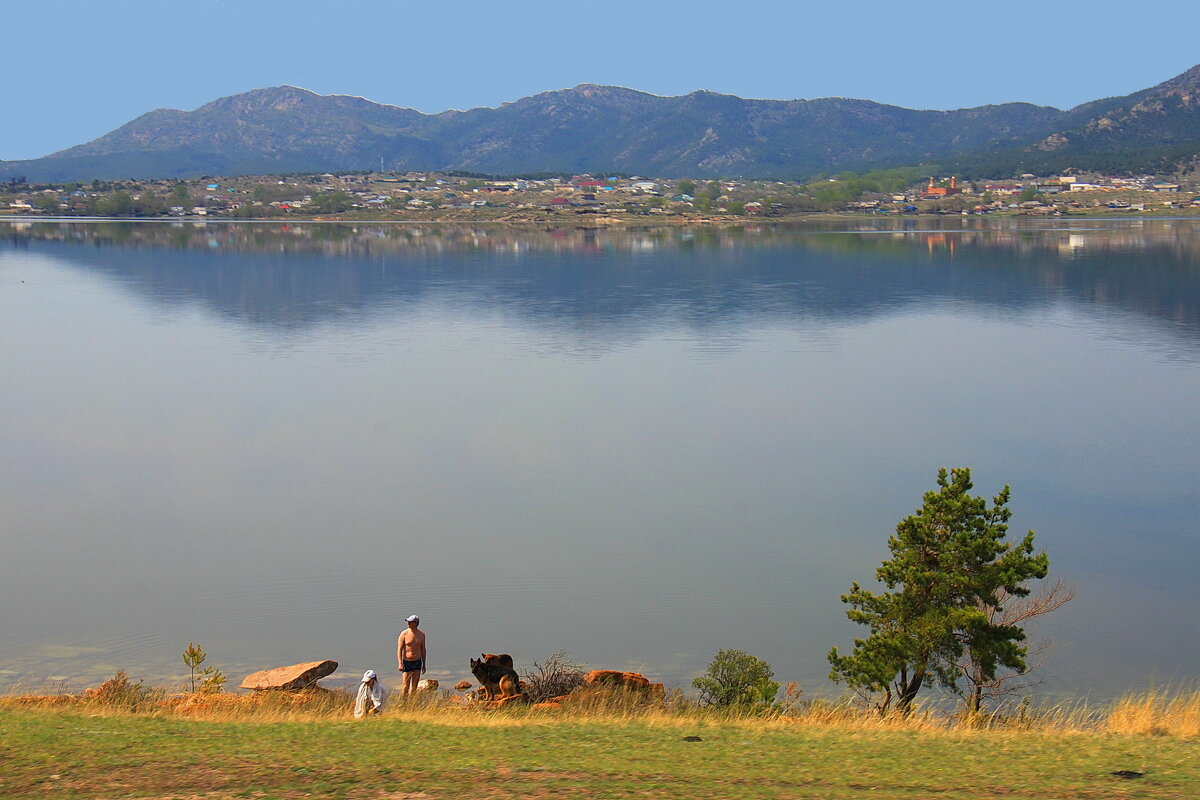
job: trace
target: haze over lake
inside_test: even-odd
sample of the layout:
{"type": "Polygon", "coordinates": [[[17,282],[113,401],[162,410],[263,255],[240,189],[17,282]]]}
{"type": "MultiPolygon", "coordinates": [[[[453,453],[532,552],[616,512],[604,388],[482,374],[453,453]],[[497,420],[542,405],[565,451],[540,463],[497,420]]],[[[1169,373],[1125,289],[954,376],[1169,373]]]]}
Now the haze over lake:
{"type": "Polygon", "coordinates": [[[978,495],[1012,485],[1013,537],[1033,528],[1056,576],[1076,586],[1078,598],[1031,633],[1053,639],[1041,692],[1106,697],[1157,682],[1195,681],[1200,655],[1200,355],[1200,222],[1187,220],[993,222],[954,218],[790,227],[532,230],[459,226],[0,222],[0,604],[0,687],[96,684],[118,669],[165,684],[183,674],[180,652],[194,640],[235,683],[253,669],[329,657],[341,662],[340,679],[370,667],[394,677],[395,639],[405,615],[418,612],[429,635],[430,677],[458,680],[479,652],[511,652],[521,667],[562,650],[595,668],[632,668],[674,685],[687,685],[720,648],[741,648],[773,663],[777,679],[832,693],[825,653],[863,635],[838,599],[854,580],[870,585],[896,523],[920,505],[940,466],[971,466],[978,495]]]}

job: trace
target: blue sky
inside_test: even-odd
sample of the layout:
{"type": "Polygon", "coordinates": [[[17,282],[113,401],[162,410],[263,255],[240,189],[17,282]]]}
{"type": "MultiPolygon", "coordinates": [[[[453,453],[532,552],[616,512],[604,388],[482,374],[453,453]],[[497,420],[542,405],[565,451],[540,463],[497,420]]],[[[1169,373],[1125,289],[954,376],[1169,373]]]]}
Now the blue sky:
{"type": "Polygon", "coordinates": [[[1142,3],[1066,0],[974,2],[840,2],[621,0],[588,3],[566,0],[423,2],[364,0],[43,0],[36,4],[7,1],[2,8],[6,73],[0,85],[4,122],[0,127],[0,159],[32,158],[93,139],[156,107],[192,109],[219,97],[266,86],[292,84],[323,93],[351,94],[427,112],[495,105],[542,91],[589,83],[616,84],[667,96],[703,89],[761,98],[860,97],[909,107],[947,109],[1018,100],[1062,107],[1148,87],[1200,63],[1200,4],[1194,0],[1142,3]]]}

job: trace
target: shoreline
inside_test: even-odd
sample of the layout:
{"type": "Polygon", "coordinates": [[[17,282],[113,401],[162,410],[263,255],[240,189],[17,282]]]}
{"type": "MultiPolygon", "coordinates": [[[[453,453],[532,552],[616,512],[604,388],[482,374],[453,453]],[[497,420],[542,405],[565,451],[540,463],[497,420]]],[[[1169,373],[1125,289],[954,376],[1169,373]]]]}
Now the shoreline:
{"type": "Polygon", "coordinates": [[[450,216],[414,216],[358,214],[240,218],[225,216],[130,216],[114,217],[59,215],[0,214],[0,222],[13,223],[203,223],[267,225],[310,224],[340,224],[451,225],[455,224],[533,226],[552,228],[639,228],[734,227],[752,225],[796,225],[808,222],[876,222],[914,220],[978,220],[1057,221],[1075,219],[1123,221],[1152,220],[1200,220],[1200,207],[1192,213],[1180,213],[1181,209],[1175,208],[1161,212],[1149,211],[1130,215],[1098,210],[1055,214],[1031,214],[1016,212],[996,212],[985,214],[942,214],[922,212],[898,214],[872,214],[849,212],[821,212],[774,216],[717,216],[693,217],[662,215],[654,217],[580,215],[576,217],[558,216],[521,218],[474,215],[450,216]]]}

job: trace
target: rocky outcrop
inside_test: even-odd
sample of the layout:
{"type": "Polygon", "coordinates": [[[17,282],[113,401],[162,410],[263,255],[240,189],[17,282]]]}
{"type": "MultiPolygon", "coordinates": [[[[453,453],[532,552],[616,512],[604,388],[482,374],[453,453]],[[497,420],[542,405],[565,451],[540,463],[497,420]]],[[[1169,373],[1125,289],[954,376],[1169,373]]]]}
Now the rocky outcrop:
{"type": "Polygon", "coordinates": [[[584,684],[568,694],[550,698],[546,701],[533,707],[552,709],[565,705],[623,703],[633,702],[636,704],[664,702],[666,698],[665,686],[660,683],[653,683],[641,673],[610,670],[594,670],[584,675],[584,684]]]}
{"type": "Polygon", "coordinates": [[[621,688],[641,690],[649,686],[650,682],[646,677],[638,673],[607,670],[592,670],[584,676],[584,683],[590,686],[603,686],[611,688],[621,688]]]}
{"type": "Polygon", "coordinates": [[[639,673],[608,670],[593,670],[584,676],[585,686],[590,687],[599,687],[622,690],[633,693],[642,694],[652,699],[665,699],[665,686],[660,683],[652,683],[644,676],[639,673]]]}
{"type": "Polygon", "coordinates": [[[238,688],[260,691],[267,690],[279,690],[294,691],[315,685],[316,681],[334,672],[338,667],[338,662],[330,660],[323,660],[267,669],[253,673],[245,678],[238,688]]]}

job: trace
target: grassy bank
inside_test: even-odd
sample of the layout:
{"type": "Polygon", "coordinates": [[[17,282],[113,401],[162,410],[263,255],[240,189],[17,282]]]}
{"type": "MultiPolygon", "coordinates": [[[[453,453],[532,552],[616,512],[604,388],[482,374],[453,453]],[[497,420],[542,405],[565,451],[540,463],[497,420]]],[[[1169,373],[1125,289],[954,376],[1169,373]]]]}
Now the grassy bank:
{"type": "Polygon", "coordinates": [[[639,712],[596,709],[555,712],[477,713],[435,704],[354,723],[338,704],[250,706],[231,703],[137,713],[96,704],[7,700],[0,702],[0,798],[348,798],[552,797],[907,798],[1200,798],[1200,695],[1179,698],[1141,697],[1097,713],[1061,711],[986,728],[956,728],[932,716],[887,722],[841,707],[814,707],[793,715],[766,717],[712,714],[691,708],[639,712]]]}

